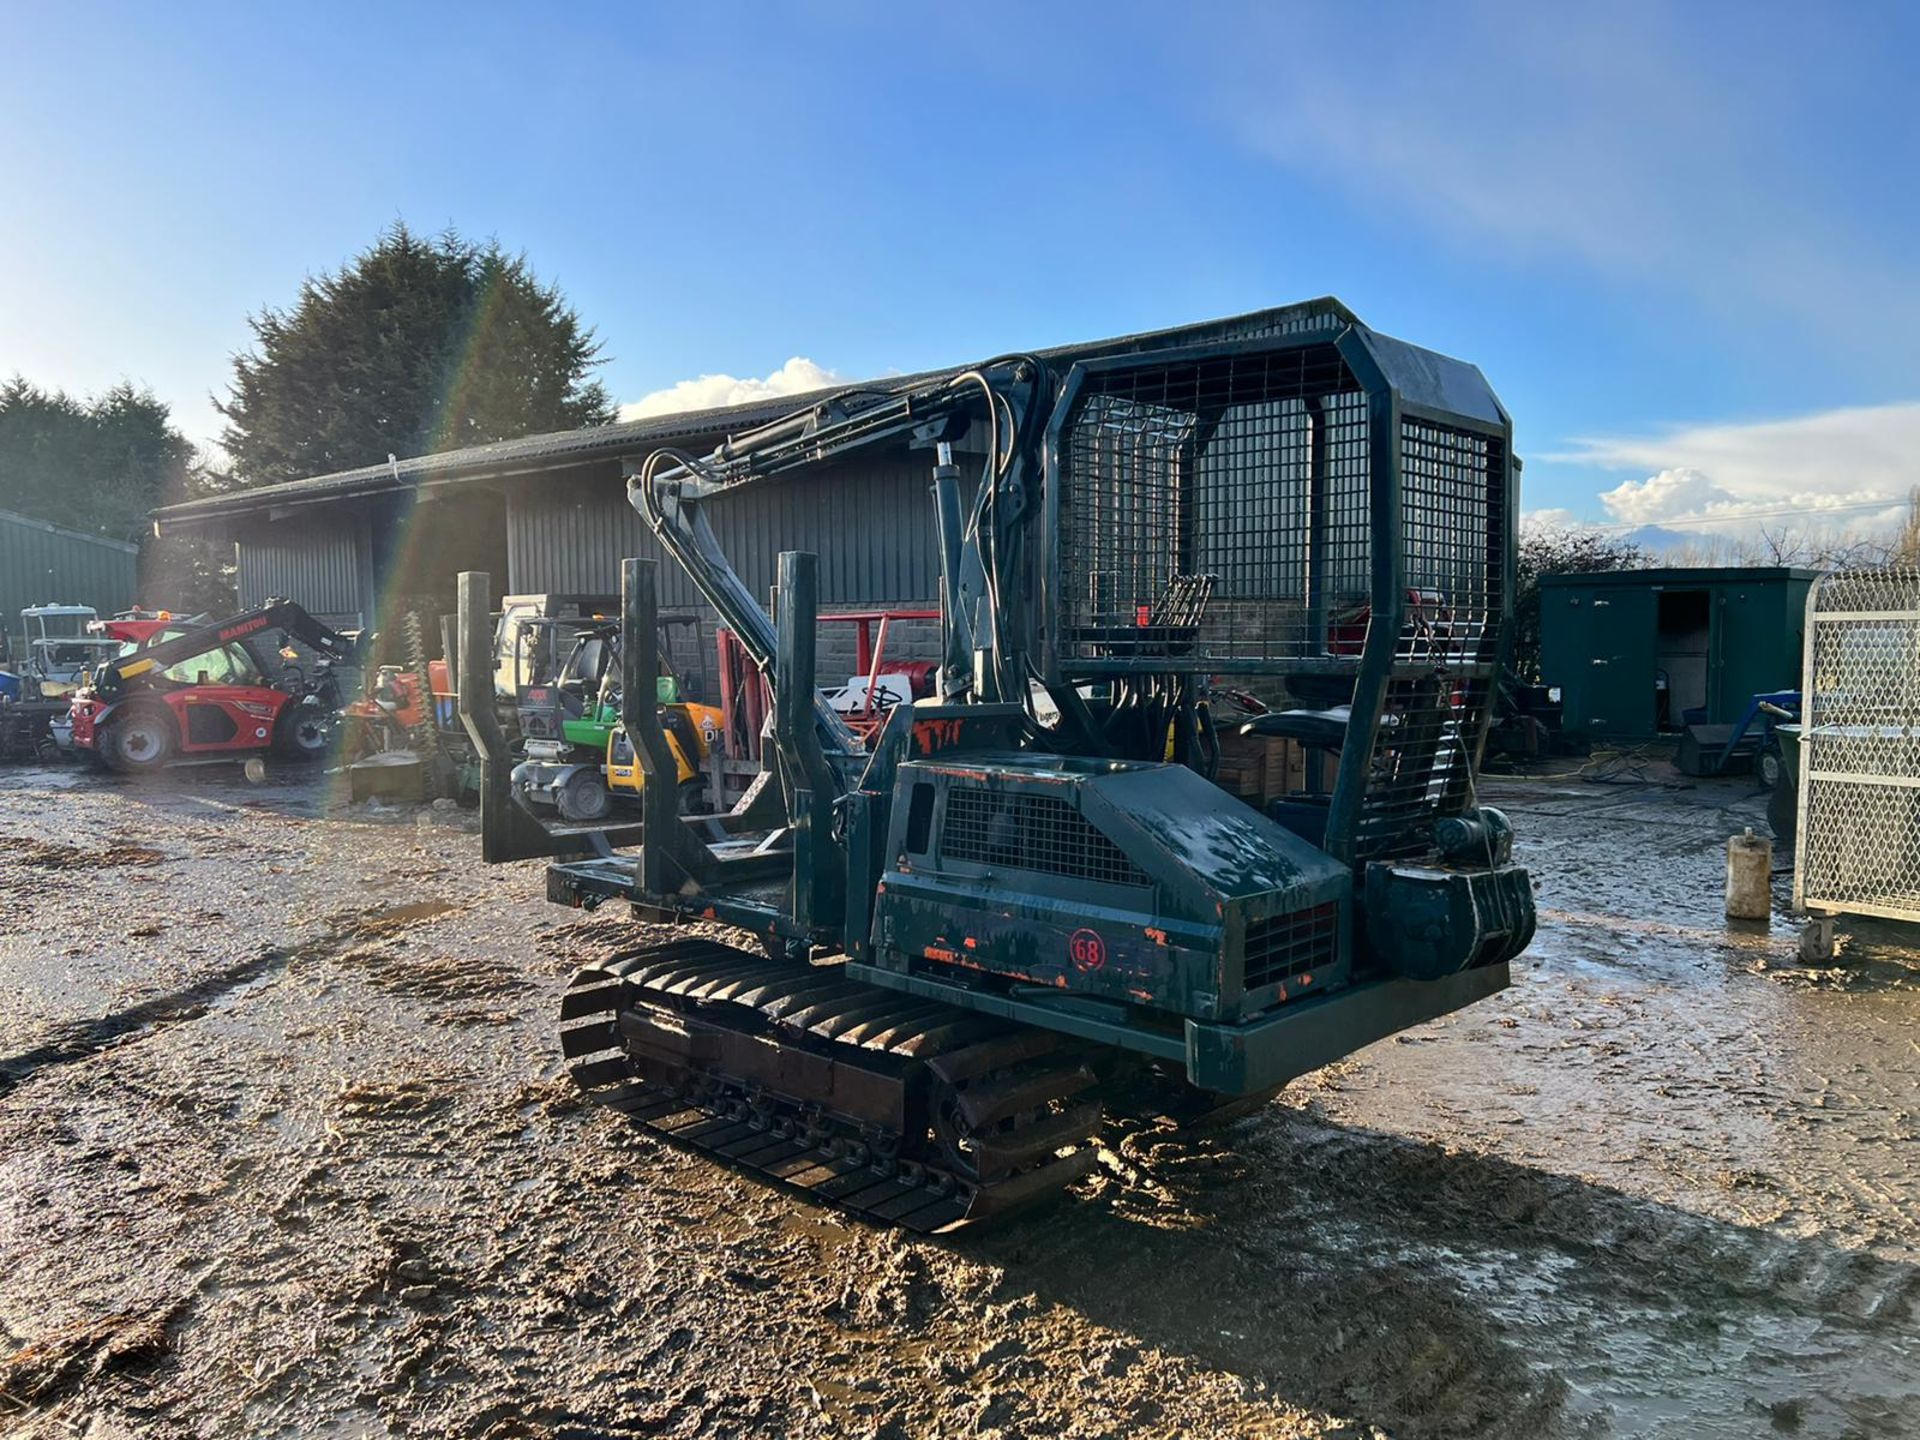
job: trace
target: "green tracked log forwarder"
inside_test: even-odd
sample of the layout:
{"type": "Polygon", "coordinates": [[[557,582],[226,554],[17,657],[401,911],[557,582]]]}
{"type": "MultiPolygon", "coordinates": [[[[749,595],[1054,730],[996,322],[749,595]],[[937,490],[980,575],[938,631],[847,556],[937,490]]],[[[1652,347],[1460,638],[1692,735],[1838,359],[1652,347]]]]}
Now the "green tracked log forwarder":
{"type": "MultiPolygon", "coordinates": [[[[583,1088],[639,1123],[858,1213],[919,1230],[939,1230],[1050,1195],[1090,1169],[1106,1096],[1182,1114],[1224,1109],[1385,1036],[1497,993],[1534,929],[1532,894],[1503,817],[1478,805],[1474,785],[1512,599],[1517,476],[1508,417],[1475,367],[1377,334],[1324,300],[1265,315],[1258,337],[1175,347],[1153,336],[1070,362],[1018,355],[893,391],[851,390],[695,456],[666,448],[630,469],[630,500],[773,684],[769,772],[730,815],[681,816],[675,765],[652,704],[656,603],[653,563],[627,560],[622,574],[626,718],[647,782],[637,827],[556,841],[512,800],[506,747],[483,695],[462,712],[487,762],[482,838],[491,861],[549,853],[548,899],[579,908],[620,900],[648,919],[720,922],[759,937],[759,949],[690,937],[631,951],[581,971],[563,1004],[562,1043],[583,1088]],[[816,557],[782,553],[774,620],[719,548],[706,506],[865,447],[905,443],[928,453],[943,612],[938,698],[898,708],[864,745],[815,687],[816,557]],[[1254,805],[1215,784],[1224,727],[1214,695],[1229,687],[1272,702],[1246,726],[1300,747],[1303,781],[1254,805]]],[[[487,674],[487,577],[462,577],[463,674],[487,674]]]]}

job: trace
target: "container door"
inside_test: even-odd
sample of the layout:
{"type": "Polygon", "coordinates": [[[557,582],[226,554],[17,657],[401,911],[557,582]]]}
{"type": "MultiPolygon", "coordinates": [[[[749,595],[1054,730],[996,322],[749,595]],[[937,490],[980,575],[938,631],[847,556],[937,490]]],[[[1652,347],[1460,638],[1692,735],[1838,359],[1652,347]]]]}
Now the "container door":
{"type": "Polygon", "coordinates": [[[1540,650],[1540,682],[1557,690],[1563,707],[1564,724],[1568,734],[1585,734],[1591,671],[1586,662],[1590,654],[1591,591],[1587,586],[1542,586],[1540,590],[1539,640],[1540,650]]]}
{"type": "Polygon", "coordinates": [[[1724,586],[1715,611],[1716,692],[1712,699],[1714,723],[1737,723],[1756,695],[1799,688],[1803,656],[1806,583],[1790,587],[1785,581],[1724,586]]]}
{"type": "Polygon", "coordinates": [[[1661,730],[1677,731],[1689,724],[1720,723],[1720,671],[1724,629],[1720,622],[1726,594],[1716,589],[1675,587],[1658,591],[1655,597],[1657,618],[1655,646],[1657,721],[1661,730]]]}
{"type": "Polygon", "coordinates": [[[1654,736],[1659,702],[1658,671],[1654,653],[1657,598],[1651,589],[1611,585],[1594,587],[1580,597],[1589,608],[1591,649],[1587,659],[1587,712],[1581,733],[1591,736],[1643,738],[1654,736]]]}

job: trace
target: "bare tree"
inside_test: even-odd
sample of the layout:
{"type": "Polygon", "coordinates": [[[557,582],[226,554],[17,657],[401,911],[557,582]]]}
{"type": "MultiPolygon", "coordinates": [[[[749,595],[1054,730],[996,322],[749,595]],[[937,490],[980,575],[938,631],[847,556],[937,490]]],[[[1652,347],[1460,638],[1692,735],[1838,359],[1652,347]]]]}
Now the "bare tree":
{"type": "Polygon", "coordinates": [[[1909,492],[1906,514],[1891,551],[1884,563],[1906,565],[1920,564],[1920,486],[1914,486],[1909,492]]]}
{"type": "Polygon", "coordinates": [[[1701,536],[1667,550],[1659,558],[1662,563],[1678,566],[1716,567],[1733,565],[1792,566],[1818,569],[1856,568],[1920,563],[1920,486],[1909,493],[1905,512],[1896,530],[1882,522],[1839,530],[1813,528],[1808,522],[1818,516],[1810,516],[1763,527],[1746,534],[1701,536]]]}

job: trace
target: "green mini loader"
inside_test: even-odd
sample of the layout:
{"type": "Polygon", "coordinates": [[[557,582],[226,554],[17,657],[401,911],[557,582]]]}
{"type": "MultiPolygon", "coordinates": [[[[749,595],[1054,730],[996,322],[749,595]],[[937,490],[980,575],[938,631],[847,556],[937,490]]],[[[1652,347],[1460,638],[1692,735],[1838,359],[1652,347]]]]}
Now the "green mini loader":
{"type": "MultiPolygon", "coordinates": [[[[657,608],[654,562],[624,562],[622,603],[625,717],[646,781],[639,832],[570,837],[548,868],[548,899],[575,908],[620,901],[649,921],[710,923],[583,968],[562,1005],[562,1046],[583,1089],[636,1123],[852,1212],[919,1231],[942,1230],[1051,1196],[1093,1167],[1104,1102],[1192,1115],[1242,1104],[1355,1049],[1498,992],[1534,928],[1533,895],[1504,818],[1474,792],[1512,600],[1516,482],[1509,418],[1475,367],[1374,333],[1333,300],[1275,311],[1255,335],[1166,349],[1150,336],[1071,363],[1017,355],[892,391],[849,391],[696,456],[667,448],[630,469],[631,501],[773,685],[769,775],[726,816],[681,816],[674,759],[651,703],[657,608]],[[869,446],[926,450],[941,574],[942,648],[936,697],[896,708],[864,744],[815,688],[816,557],[783,552],[772,617],[722,553],[706,507],[869,446]],[[1271,702],[1231,727],[1301,747],[1300,785],[1251,803],[1215,782],[1228,724],[1213,695],[1230,688],[1271,702]],[[955,446],[985,458],[963,475],[955,446]]],[[[489,772],[482,836],[490,860],[555,850],[514,806],[492,710],[461,697],[489,772]]],[[[460,595],[470,674],[486,673],[487,577],[467,574],[460,595]]]]}

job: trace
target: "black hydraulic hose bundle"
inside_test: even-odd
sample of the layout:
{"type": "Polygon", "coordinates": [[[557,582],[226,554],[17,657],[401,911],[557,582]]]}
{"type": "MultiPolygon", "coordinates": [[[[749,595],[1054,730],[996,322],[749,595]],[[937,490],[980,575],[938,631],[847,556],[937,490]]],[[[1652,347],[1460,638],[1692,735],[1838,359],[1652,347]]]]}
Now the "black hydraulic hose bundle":
{"type": "Polygon", "coordinates": [[[881,393],[868,388],[847,391],[721,445],[706,460],[669,446],[651,452],[630,484],[630,498],[666,549],[688,570],[764,672],[772,663],[772,627],[713,542],[699,509],[700,494],[678,500],[678,517],[670,520],[657,489],[668,468],[703,483],[709,494],[824,458],[828,453],[961,413],[951,397],[976,385],[984,398],[989,451],[979,492],[969,513],[966,535],[978,556],[993,630],[986,640],[996,698],[1019,701],[1031,727],[1038,729],[1025,664],[1009,653],[1003,639],[1005,575],[1012,558],[1002,548],[1000,493],[1024,455],[1037,464],[1038,442],[1052,404],[1048,370],[1035,356],[1017,355],[994,358],[923,392],[903,387],[876,404],[819,422],[849,396],[881,393]],[[1030,387],[1030,401],[1018,411],[1003,382],[997,385],[988,372],[1010,367],[1013,383],[1030,387]]]}

